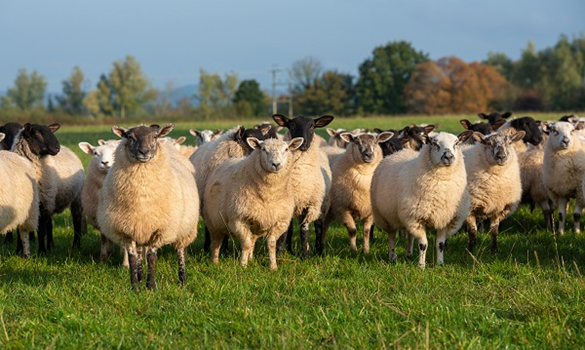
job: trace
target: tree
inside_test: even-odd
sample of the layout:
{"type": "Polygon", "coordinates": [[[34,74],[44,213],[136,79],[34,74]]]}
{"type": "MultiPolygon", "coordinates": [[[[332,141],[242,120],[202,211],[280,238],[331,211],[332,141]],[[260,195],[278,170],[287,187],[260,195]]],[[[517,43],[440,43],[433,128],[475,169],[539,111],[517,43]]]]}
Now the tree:
{"type": "Polygon", "coordinates": [[[234,102],[237,111],[240,116],[249,117],[258,117],[267,115],[266,97],[260,88],[259,83],[253,79],[251,80],[243,80],[239,85],[234,98],[234,102]]]}
{"type": "Polygon", "coordinates": [[[403,41],[391,42],[384,46],[377,47],[373,50],[372,57],[365,60],[359,67],[359,77],[356,86],[356,90],[358,107],[365,113],[372,114],[394,114],[406,112],[407,107],[404,93],[404,89],[418,64],[428,61],[428,55],[413,48],[410,43],[403,41]]]}
{"type": "Polygon", "coordinates": [[[26,69],[20,69],[14,83],[15,87],[7,89],[6,97],[2,100],[3,106],[8,107],[13,105],[23,111],[29,111],[35,108],[44,108],[44,100],[47,83],[44,77],[38,74],[36,70],[29,75],[27,73],[26,69]]]}
{"type": "Polygon", "coordinates": [[[198,91],[195,97],[199,103],[198,110],[203,116],[207,120],[214,114],[225,112],[232,104],[238,81],[237,73],[226,73],[224,81],[217,73],[211,74],[200,68],[200,75],[198,91]]]}
{"type": "Polygon", "coordinates": [[[293,62],[291,70],[292,70],[293,82],[294,88],[296,92],[300,92],[313,86],[315,82],[321,75],[323,71],[323,66],[319,59],[312,56],[308,56],[304,58],[293,62]]]}
{"type": "Polygon", "coordinates": [[[83,101],[87,94],[84,90],[85,80],[83,73],[79,67],[75,66],[68,80],[62,80],[62,87],[63,95],[55,97],[60,107],[65,113],[73,115],[81,115],[87,113],[83,101]]]}
{"type": "Polygon", "coordinates": [[[512,81],[514,72],[514,62],[504,53],[500,53],[488,52],[488,58],[482,62],[484,64],[494,66],[498,72],[500,74],[505,77],[508,81],[512,81]]]}
{"type": "Polygon", "coordinates": [[[323,75],[316,79],[311,86],[295,94],[293,100],[295,101],[297,110],[301,110],[303,114],[309,115],[332,114],[338,116],[345,116],[352,115],[355,111],[355,88],[352,76],[334,71],[326,71],[323,75]]]}

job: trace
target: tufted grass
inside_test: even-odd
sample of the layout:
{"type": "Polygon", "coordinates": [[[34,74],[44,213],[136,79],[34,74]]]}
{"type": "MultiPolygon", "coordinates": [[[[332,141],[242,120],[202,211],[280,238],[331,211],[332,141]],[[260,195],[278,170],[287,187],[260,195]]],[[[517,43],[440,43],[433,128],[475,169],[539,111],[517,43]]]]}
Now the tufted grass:
{"type": "MultiPolygon", "coordinates": [[[[541,214],[524,207],[501,224],[498,254],[490,254],[490,237],[480,234],[477,248],[473,255],[465,250],[467,238],[463,231],[449,239],[444,266],[434,266],[434,248],[429,249],[425,271],[417,268],[417,257],[405,259],[405,238],[398,239],[398,261],[392,264],[387,261],[388,249],[385,237],[378,229],[369,255],[350,253],[346,230],[336,225],[329,231],[325,256],[301,260],[298,253],[283,255],[278,261],[279,271],[269,272],[266,247],[262,239],[256,247],[255,259],[245,270],[238,265],[236,244],[230,243],[230,253],[221,257],[219,265],[211,265],[207,256],[202,253],[203,232],[190,247],[187,262],[188,281],[183,287],[178,284],[176,254],[170,246],[159,252],[155,291],[131,291],[128,271],[120,267],[121,260],[116,250],[107,262],[99,262],[99,235],[93,228],[83,239],[81,251],[72,251],[72,223],[68,211],[55,217],[55,252],[47,257],[34,255],[26,260],[14,255],[15,246],[0,242],[0,347],[7,348],[390,348],[574,348],[582,346],[585,339],[585,309],[582,299],[585,294],[585,237],[573,234],[571,229],[561,238],[541,229],[541,214]]],[[[99,138],[111,138],[109,127],[63,127],[58,133],[61,142],[78,152],[76,143],[83,140],[94,142],[99,138]]],[[[341,120],[331,126],[353,128],[367,124],[387,128],[407,124],[406,120],[378,119],[341,120]]],[[[440,119],[444,125],[453,125],[452,131],[458,131],[458,117],[440,119]]],[[[184,135],[191,125],[179,124],[171,136],[184,135]]],[[[434,233],[428,241],[434,246],[434,233]]],[[[358,249],[362,241],[358,234],[358,249]]],[[[90,157],[83,155],[86,164],[90,157]]]]}

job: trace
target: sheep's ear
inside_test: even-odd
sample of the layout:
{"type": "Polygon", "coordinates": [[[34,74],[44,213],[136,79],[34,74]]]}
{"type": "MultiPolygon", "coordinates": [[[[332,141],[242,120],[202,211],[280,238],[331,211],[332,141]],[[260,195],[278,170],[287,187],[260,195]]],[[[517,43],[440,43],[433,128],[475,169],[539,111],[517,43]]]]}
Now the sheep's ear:
{"type": "Polygon", "coordinates": [[[285,116],[281,114],[274,114],[272,117],[273,120],[280,126],[284,127],[288,127],[290,120],[290,119],[285,116]]]}
{"type": "Polygon", "coordinates": [[[513,135],[509,136],[510,143],[514,143],[519,141],[523,139],[526,133],[522,130],[519,131],[513,135]]]}
{"type": "Polygon", "coordinates": [[[472,136],[474,140],[481,143],[485,143],[485,137],[482,133],[478,132],[473,132],[472,136]]]}
{"type": "Polygon", "coordinates": [[[246,130],[244,126],[238,126],[238,128],[234,133],[234,140],[238,142],[239,142],[243,141],[244,137],[245,131],[246,130]]]}
{"type": "Polygon", "coordinates": [[[383,130],[379,128],[374,128],[374,131],[379,134],[383,132],[383,130]]]}
{"type": "Polygon", "coordinates": [[[336,131],[334,129],[330,128],[326,128],[326,132],[331,136],[329,137],[334,137],[336,135],[336,131]]]}
{"type": "Polygon", "coordinates": [[[315,126],[319,128],[327,126],[334,118],[334,116],[329,115],[325,115],[315,119],[314,118],[315,126]]]}
{"type": "Polygon", "coordinates": [[[57,123],[53,123],[55,124],[52,124],[48,126],[52,133],[55,133],[58,129],[59,131],[60,126],[61,125],[57,123]]]}
{"type": "Polygon", "coordinates": [[[116,135],[121,138],[127,138],[127,136],[126,129],[117,126],[113,126],[112,128],[112,132],[116,135]]]}
{"type": "Polygon", "coordinates": [[[89,155],[94,155],[94,148],[90,143],[86,142],[79,142],[78,145],[81,150],[85,153],[89,155]]]}
{"type": "Polygon", "coordinates": [[[458,139],[456,143],[456,144],[460,144],[466,141],[472,136],[474,132],[471,130],[467,130],[458,135],[458,139]]]}
{"type": "Polygon", "coordinates": [[[269,131],[271,129],[272,125],[268,124],[265,125],[261,127],[258,127],[258,131],[259,129],[260,131],[263,135],[266,135],[269,131]]]}
{"type": "Polygon", "coordinates": [[[190,129],[189,131],[191,135],[193,135],[195,137],[200,137],[200,132],[198,130],[194,129],[190,129]]]}
{"type": "Polygon", "coordinates": [[[174,143],[180,145],[184,143],[186,141],[186,137],[182,136],[180,137],[176,140],[175,141],[174,143]]]}
{"type": "Polygon", "coordinates": [[[99,143],[97,144],[101,146],[106,144],[106,141],[102,139],[99,139],[97,142],[99,143]]]}
{"type": "Polygon", "coordinates": [[[386,132],[383,132],[378,135],[377,134],[376,141],[378,143],[383,143],[391,139],[394,134],[395,133],[388,131],[384,131],[386,132]]]}
{"type": "Polygon", "coordinates": [[[473,125],[466,119],[462,119],[461,121],[460,119],[460,124],[464,127],[462,128],[468,129],[473,125]]]}
{"type": "Polygon", "coordinates": [[[340,139],[347,143],[351,143],[349,142],[353,141],[353,137],[352,133],[348,132],[341,132],[343,133],[339,134],[340,139]]]}
{"type": "MultiPolygon", "coordinates": [[[[432,142],[432,138],[425,134],[421,134],[423,135],[420,135],[420,141],[424,144],[431,144],[432,142]]],[[[409,137],[408,139],[410,139],[409,137]]]]}
{"type": "Polygon", "coordinates": [[[434,130],[436,126],[434,125],[429,125],[422,128],[424,129],[424,133],[428,135],[430,132],[434,130]]]}
{"type": "Polygon", "coordinates": [[[213,134],[214,135],[219,135],[223,134],[224,130],[222,129],[218,129],[214,131],[213,134]]]}
{"type": "Polygon", "coordinates": [[[508,112],[503,113],[501,117],[504,119],[506,119],[510,117],[511,115],[512,117],[512,112],[506,111],[508,112]]]}
{"type": "Polygon", "coordinates": [[[585,122],[581,121],[582,122],[577,122],[575,125],[574,129],[577,130],[581,130],[585,128],[585,122]]]}
{"type": "Polygon", "coordinates": [[[571,115],[571,117],[570,115],[567,121],[573,124],[576,124],[578,122],[579,118],[575,115],[571,115]]]}
{"type": "Polygon", "coordinates": [[[297,137],[288,142],[288,146],[289,150],[293,151],[298,149],[303,144],[304,140],[305,139],[301,137],[297,137]]]}
{"type": "Polygon", "coordinates": [[[5,138],[5,134],[0,132],[0,141],[1,141],[5,138]]]}
{"type": "Polygon", "coordinates": [[[406,138],[408,133],[410,129],[410,127],[408,126],[406,127],[401,130],[400,131],[399,137],[403,137],[406,138]]]}
{"type": "Polygon", "coordinates": [[[163,138],[165,137],[157,139],[158,144],[162,145],[166,144],[169,140],[169,138],[163,138]]]}
{"type": "Polygon", "coordinates": [[[482,119],[488,119],[489,116],[487,114],[483,113],[478,113],[478,117],[482,119]]]}
{"type": "Polygon", "coordinates": [[[495,131],[499,129],[502,125],[506,123],[506,120],[504,119],[499,119],[490,124],[493,130],[495,131]]]}
{"type": "Polygon", "coordinates": [[[159,138],[161,138],[167,135],[173,130],[174,126],[174,124],[170,123],[163,127],[158,129],[156,137],[159,138]]]}
{"type": "Polygon", "coordinates": [[[253,149],[259,148],[262,145],[263,141],[261,141],[254,137],[247,137],[246,140],[247,144],[253,149]]]}

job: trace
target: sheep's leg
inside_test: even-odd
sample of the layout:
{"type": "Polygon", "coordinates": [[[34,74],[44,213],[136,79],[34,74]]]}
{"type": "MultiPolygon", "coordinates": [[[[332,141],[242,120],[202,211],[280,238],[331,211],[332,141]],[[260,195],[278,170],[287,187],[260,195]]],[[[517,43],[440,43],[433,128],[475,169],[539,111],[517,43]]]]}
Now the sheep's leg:
{"type": "Polygon", "coordinates": [[[147,281],[146,285],[148,289],[152,289],[151,290],[155,288],[155,270],[157,258],[157,248],[155,247],[149,247],[147,251],[147,256],[148,272],[147,281]]]}
{"type": "Polygon", "coordinates": [[[354,219],[353,218],[349,212],[345,211],[346,212],[343,212],[340,218],[340,222],[345,226],[349,234],[350,248],[353,254],[357,252],[356,237],[357,239],[357,230],[354,219]]]}
{"type": "Polygon", "coordinates": [[[128,251],[124,247],[120,247],[120,253],[122,256],[123,261],[122,262],[122,267],[125,268],[129,268],[129,264],[128,251]]]}
{"type": "MultiPolygon", "coordinates": [[[[18,233],[17,245],[16,250],[16,255],[19,255],[22,251],[23,253],[23,246],[22,239],[20,237],[20,233],[18,233]]],[[[30,234],[29,237],[29,245],[31,241],[30,240],[30,234]]]]}
{"type": "Polygon", "coordinates": [[[497,251],[497,238],[500,220],[500,217],[495,217],[497,218],[492,218],[490,221],[490,232],[489,230],[492,240],[491,251],[494,255],[497,251]]]}
{"type": "Polygon", "coordinates": [[[428,243],[425,228],[423,225],[418,224],[414,224],[408,228],[409,233],[417,239],[419,243],[419,266],[424,269],[426,265],[426,256],[428,245],[428,243]]]}
{"type": "Polygon", "coordinates": [[[7,231],[5,237],[4,242],[7,244],[11,244],[13,242],[14,238],[13,232],[11,231],[7,231]]]}
{"type": "Polygon", "coordinates": [[[53,252],[54,250],[53,230],[53,226],[52,217],[49,217],[46,223],[47,227],[46,231],[47,247],[47,251],[49,252],[53,252]]]}
{"type": "Polygon", "coordinates": [[[178,270],[178,274],[179,280],[182,285],[186,282],[186,278],[185,257],[185,249],[183,248],[177,248],[178,261],[178,265],[179,269],[178,270]]]}
{"type": "Polygon", "coordinates": [[[407,244],[407,249],[406,256],[408,259],[412,258],[413,254],[414,241],[414,237],[413,235],[409,233],[404,231],[405,230],[400,230],[400,232],[401,236],[404,232],[404,235],[406,235],[408,241],[407,244]]]}
{"type": "Polygon", "coordinates": [[[101,241],[100,254],[100,259],[103,261],[107,260],[109,253],[111,249],[112,243],[104,234],[100,234],[101,241]]]}
{"type": "Polygon", "coordinates": [[[558,201],[558,210],[559,216],[558,231],[559,235],[563,235],[564,233],[564,229],[566,217],[566,213],[568,201],[566,198],[559,198],[558,201]]]}
{"type": "Polygon", "coordinates": [[[277,253],[281,254],[284,250],[286,244],[286,248],[291,254],[292,252],[292,244],[293,226],[293,222],[292,219],[287,230],[281,235],[277,241],[277,253]]]}
{"type": "Polygon", "coordinates": [[[581,234],[580,223],[582,213],[583,207],[577,203],[576,202],[573,214],[574,222],[574,230],[575,234],[581,234]]]}
{"type": "Polygon", "coordinates": [[[476,218],[473,216],[468,216],[466,220],[466,225],[468,236],[468,251],[471,252],[473,251],[475,246],[477,242],[477,229],[476,218]]]}
{"type": "Polygon", "coordinates": [[[253,244],[251,237],[247,236],[243,236],[241,239],[241,245],[242,249],[241,258],[241,262],[240,262],[242,267],[246,267],[248,263],[249,258],[254,247],[253,244]]]}
{"type": "Polygon", "coordinates": [[[553,210],[554,208],[549,203],[549,201],[545,201],[541,203],[540,202],[540,206],[543,214],[545,228],[548,230],[552,230],[554,225],[553,214],[553,210]]]}
{"type": "Polygon", "coordinates": [[[127,252],[128,250],[129,260],[131,285],[134,290],[137,290],[139,286],[138,271],[138,256],[135,243],[133,242],[126,248],[127,252]]]}
{"type": "MultiPolygon", "coordinates": [[[[371,224],[373,225],[370,225],[370,242],[374,242],[375,240],[375,224],[371,224]]],[[[373,218],[372,221],[373,223],[373,218]]]]}
{"type": "Polygon", "coordinates": [[[204,225],[204,244],[203,248],[205,252],[209,252],[210,250],[211,243],[211,239],[209,231],[206,225],[204,225]]]}
{"type": "Polygon", "coordinates": [[[324,253],[326,238],[327,233],[332,220],[328,217],[325,217],[325,219],[320,219],[322,223],[321,233],[320,237],[318,237],[319,241],[319,245],[316,248],[317,254],[321,255],[325,254],[324,253]]]}
{"type": "Polygon", "coordinates": [[[22,243],[22,249],[24,257],[26,258],[30,257],[30,249],[29,232],[25,230],[19,229],[18,228],[19,234],[19,239],[22,243]]]}
{"type": "Polygon", "coordinates": [[[248,260],[250,261],[253,260],[254,256],[254,250],[256,242],[258,238],[258,236],[252,236],[252,248],[249,252],[248,260]]]}
{"type": "Polygon", "coordinates": [[[143,280],[144,280],[143,263],[143,259],[145,254],[144,247],[141,247],[137,249],[137,272],[138,280],[139,282],[143,280]]]}
{"type": "Polygon", "coordinates": [[[45,254],[47,253],[46,244],[45,246],[46,238],[46,233],[48,228],[47,225],[47,221],[51,220],[50,216],[49,216],[41,210],[41,212],[39,218],[37,233],[38,233],[38,253],[41,254],[45,254]]]}
{"type": "Polygon", "coordinates": [[[269,235],[267,238],[267,245],[269,252],[269,260],[270,258],[269,266],[270,270],[274,270],[273,271],[277,269],[276,252],[276,239],[273,235],[269,235]]]}
{"type": "Polygon", "coordinates": [[[224,254],[228,252],[229,237],[228,235],[224,235],[221,246],[220,251],[220,252],[224,253],[224,254]]]}
{"type": "Polygon", "coordinates": [[[315,248],[316,254],[321,255],[323,255],[324,245],[324,224],[322,219],[319,219],[314,222],[315,236],[315,248]]]}
{"type": "Polygon", "coordinates": [[[87,233],[87,223],[83,214],[81,202],[81,198],[79,196],[70,206],[71,214],[73,219],[74,233],[73,248],[81,249],[81,238],[83,234],[87,233]]]}
{"type": "Polygon", "coordinates": [[[220,250],[223,237],[216,237],[215,235],[211,238],[210,249],[210,256],[211,262],[215,264],[218,263],[220,250]]]}
{"type": "Polygon", "coordinates": [[[308,258],[309,252],[309,240],[308,242],[309,234],[309,224],[306,220],[306,216],[304,214],[301,218],[300,230],[301,236],[302,258],[304,259],[308,258]]]}
{"type": "Polygon", "coordinates": [[[388,232],[388,236],[389,254],[389,262],[395,262],[397,258],[397,256],[395,251],[396,243],[396,230],[391,228],[388,232]]]}
{"type": "Polygon", "coordinates": [[[371,230],[373,226],[373,216],[371,216],[363,220],[363,230],[364,242],[363,251],[364,253],[368,253],[370,252],[370,248],[371,230]]]}

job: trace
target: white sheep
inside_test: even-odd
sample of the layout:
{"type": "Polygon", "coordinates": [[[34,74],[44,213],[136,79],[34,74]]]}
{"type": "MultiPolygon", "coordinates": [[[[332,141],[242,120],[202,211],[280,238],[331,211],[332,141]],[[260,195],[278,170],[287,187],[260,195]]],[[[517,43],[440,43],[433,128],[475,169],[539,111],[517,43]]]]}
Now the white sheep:
{"type": "Polygon", "coordinates": [[[567,122],[556,122],[549,125],[550,133],[545,145],[543,167],[543,181],[550,198],[558,207],[559,216],[558,231],[561,236],[564,232],[567,205],[570,198],[576,198],[574,213],[573,211],[575,233],[580,233],[580,221],[582,210],[585,204],[582,188],[582,182],[585,170],[585,150],[583,144],[579,138],[580,130],[585,129],[585,123],[578,123],[574,125],[567,122]]]}
{"type": "MultiPolygon", "coordinates": [[[[109,170],[115,161],[115,151],[121,140],[112,140],[106,141],[102,140],[98,140],[98,146],[93,146],[87,142],[80,142],[78,145],[84,153],[93,156],[87,167],[87,177],[82,190],[82,199],[83,211],[87,219],[96,230],[100,230],[97,220],[97,211],[99,200],[99,195],[105,178],[109,170]]],[[[112,248],[113,242],[100,232],[101,240],[100,259],[106,260],[112,248]]],[[[122,267],[129,267],[127,252],[122,248],[123,260],[122,267]]]]}
{"type": "MultiPolygon", "coordinates": [[[[371,192],[372,208],[375,224],[388,233],[389,241],[389,260],[393,262],[396,258],[395,247],[397,229],[405,228],[411,236],[418,239],[420,252],[419,265],[424,268],[428,244],[426,230],[432,228],[437,230],[436,246],[438,263],[442,264],[446,239],[460,228],[468,214],[470,203],[469,193],[467,189],[467,177],[462,153],[459,146],[471,134],[467,131],[458,137],[449,133],[441,132],[434,136],[425,138],[427,141],[419,152],[406,149],[393,154],[383,159],[373,174],[371,192]]],[[[409,246],[408,255],[412,255],[412,250],[409,246]]]]}
{"type": "Polygon", "coordinates": [[[370,248],[370,232],[373,221],[371,205],[370,190],[373,173],[383,157],[379,143],[385,142],[393,136],[393,132],[384,132],[380,134],[362,133],[355,135],[346,131],[339,136],[348,145],[346,151],[337,157],[335,161],[331,162],[332,182],[330,193],[331,201],[331,206],[325,221],[324,229],[326,233],[331,221],[335,220],[340,222],[347,228],[350,239],[350,247],[353,252],[357,252],[356,241],[357,232],[355,220],[361,220],[363,225],[364,244],[363,249],[364,253],[368,253],[370,248]]]}
{"type": "Polygon", "coordinates": [[[83,213],[81,198],[81,194],[85,178],[85,173],[82,163],[75,153],[66,147],[60,145],[53,133],[61,127],[58,123],[47,126],[27,123],[15,138],[12,151],[30,160],[35,170],[39,191],[40,213],[38,229],[39,239],[39,253],[45,253],[47,249],[52,250],[54,246],[52,232],[52,215],[63,212],[69,206],[73,218],[74,232],[73,246],[79,248],[81,243],[81,235],[88,231],[83,213]],[[45,247],[45,237],[47,246],[45,247]]]}
{"type": "Polygon", "coordinates": [[[217,139],[223,134],[223,130],[222,129],[214,130],[216,131],[205,129],[207,130],[202,130],[200,131],[195,129],[191,129],[189,130],[191,134],[191,135],[195,136],[195,144],[196,146],[200,146],[205,143],[213,141],[217,139]]]}
{"type": "Polygon", "coordinates": [[[128,251],[132,286],[136,289],[142,276],[142,268],[137,246],[147,247],[148,276],[147,287],[151,289],[155,287],[154,275],[158,249],[165,244],[173,243],[178,253],[179,269],[179,279],[183,284],[186,279],[185,270],[185,248],[196,238],[199,213],[199,199],[193,171],[186,166],[182,156],[171,147],[160,146],[166,141],[162,137],[166,136],[173,128],[173,123],[162,127],[155,125],[147,126],[143,125],[128,129],[113,126],[112,131],[122,139],[120,146],[116,149],[115,162],[106,177],[101,191],[97,214],[98,225],[105,235],[128,251]]]}
{"type": "MultiPolygon", "coordinates": [[[[29,232],[33,231],[37,229],[39,214],[39,196],[35,170],[30,161],[12,152],[6,151],[0,151],[0,176],[2,180],[0,184],[0,232],[3,233],[18,228],[19,235],[23,246],[23,253],[25,257],[29,257],[30,253],[29,232]]],[[[0,132],[0,141],[4,140],[5,134],[0,132]]]]}
{"type": "Polygon", "coordinates": [[[469,214],[466,220],[469,242],[468,248],[471,252],[476,244],[477,230],[477,220],[490,219],[490,227],[489,232],[492,238],[491,250],[494,254],[497,250],[497,237],[500,222],[516,210],[520,202],[522,194],[520,172],[517,155],[514,147],[514,143],[521,141],[525,134],[524,130],[508,135],[496,133],[485,136],[477,131],[472,134],[476,141],[475,146],[464,153],[471,204],[469,214]]]}
{"type": "Polygon", "coordinates": [[[259,237],[266,237],[270,260],[270,270],[277,269],[276,257],[276,241],[285,231],[293,215],[294,207],[294,198],[290,195],[291,169],[293,165],[293,151],[300,147],[303,142],[303,138],[295,138],[290,143],[276,139],[268,139],[264,142],[252,137],[246,140],[251,148],[255,149],[248,157],[228,160],[214,170],[207,185],[205,192],[204,220],[211,234],[211,262],[217,263],[221,243],[225,235],[230,234],[239,239],[242,246],[241,265],[245,266],[252,257],[255,243],[259,237]]]}

